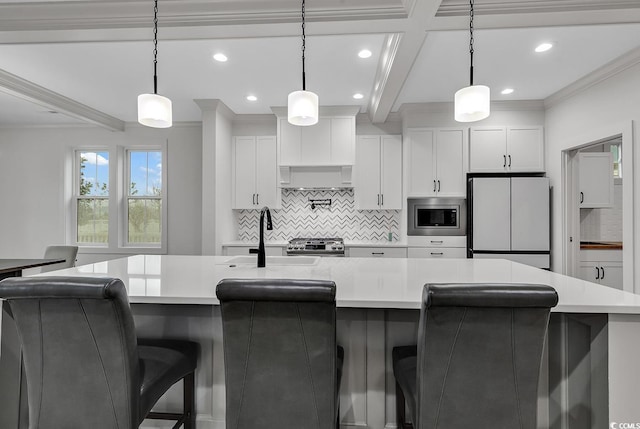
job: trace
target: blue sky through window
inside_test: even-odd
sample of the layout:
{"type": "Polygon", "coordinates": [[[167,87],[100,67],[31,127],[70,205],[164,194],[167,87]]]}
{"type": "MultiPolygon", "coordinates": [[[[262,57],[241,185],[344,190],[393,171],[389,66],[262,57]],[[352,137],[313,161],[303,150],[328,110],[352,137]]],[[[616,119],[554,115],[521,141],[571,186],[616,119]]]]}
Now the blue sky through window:
{"type": "Polygon", "coordinates": [[[109,174],[109,152],[81,152],[81,164],[85,167],[81,169],[84,187],[82,195],[99,196],[108,196],[109,174]]]}
{"type": "Polygon", "coordinates": [[[129,191],[131,195],[142,196],[149,196],[158,195],[162,188],[162,153],[159,151],[130,151],[130,178],[131,182],[129,191]],[[137,193],[133,192],[137,189],[137,193]]]}

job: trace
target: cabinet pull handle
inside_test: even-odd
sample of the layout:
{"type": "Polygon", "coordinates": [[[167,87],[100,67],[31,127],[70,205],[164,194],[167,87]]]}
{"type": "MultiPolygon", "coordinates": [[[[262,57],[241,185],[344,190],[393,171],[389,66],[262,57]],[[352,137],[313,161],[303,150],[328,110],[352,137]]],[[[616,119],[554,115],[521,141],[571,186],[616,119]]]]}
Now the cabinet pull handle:
{"type": "Polygon", "coordinates": [[[256,194],[256,204],[259,205],[259,194],[256,194]]]}
{"type": "Polygon", "coordinates": [[[256,204],[255,199],[255,194],[256,193],[252,194],[252,204],[254,205],[256,204]]]}
{"type": "Polygon", "coordinates": [[[443,254],[443,252],[432,252],[429,254],[436,256],[442,256],[443,254]]]}
{"type": "Polygon", "coordinates": [[[511,155],[508,155],[509,162],[508,165],[509,169],[511,166],[511,155]]]}
{"type": "Polygon", "coordinates": [[[377,205],[380,206],[380,194],[377,194],[377,205]]]}
{"type": "Polygon", "coordinates": [[[437,190],[439,193],[441,188],[440,185],[440,180],[437,180],[438,187],[437,190]]]}
{"type": "Polygon", "coordinates": [[[384,252],[371,252],[372,255],[384,255],[384,252]]]}
{"type": "Polygon", "coordinates": [[[429,242],[436,244],[442,244],[443,242],[443,240],[432,240],[429,242]]]}
{"type": "Polygon", "coordinates": [[[503,155],[503,168],[507,167],[506,166],[506,155],[503,155]]]}
{"type": "Polygon", "coordinates": [[[600,277],[601,280],[605,278],[605,271],[603,267],[600,267],[602,273],[600,277]]]}
{"type": "Polygon", "coordinates": [[[598,267],[595,267],[596,271],[596,280],[599,280],[600,278],[600,272],[598,267]]]}
{"type": "Polygon", "coordinates": [[[384,194],[381,194],[381,206],[384,206],[384,194]]]}
{"type": "Polygon", "coordinates": [[[436,180],[434,180],[433,183],[434,187],[433,188],[433,192],[436,192],[436,180]]]}
{"type": "Polygon", "coordinates": [[[580,203],[581,205],[584,201],[584,193],[582,192],[580,192],[580,203]]]}

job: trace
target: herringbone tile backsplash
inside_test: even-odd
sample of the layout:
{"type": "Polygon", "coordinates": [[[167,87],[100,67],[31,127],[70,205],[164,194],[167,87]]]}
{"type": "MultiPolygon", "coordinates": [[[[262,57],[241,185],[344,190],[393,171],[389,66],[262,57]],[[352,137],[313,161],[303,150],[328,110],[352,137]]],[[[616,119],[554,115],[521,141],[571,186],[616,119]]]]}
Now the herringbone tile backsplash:
{"type": "MultiPolygon", "coordinates": [[[[313,190],[303,191],[282,189],[282,208],[278,210],[271,210],[273,227],[273,231],[265,231],[266,240],[287,240],[297,237],[338,237],[353,241],[387,241],[390,232],[394,241],[399,240],[400,210],[380,210],[360,211],[355,209],[353,190],[343,190],[325,191],[313,190]],[[312,209],[309,199],[332,199],[332,206],[320,206],[312,209]]],[[[236,213],[238,225],[238,239],[243,241],[254,242],[258,240],[259,210],[241,210],[236,213]]]]}

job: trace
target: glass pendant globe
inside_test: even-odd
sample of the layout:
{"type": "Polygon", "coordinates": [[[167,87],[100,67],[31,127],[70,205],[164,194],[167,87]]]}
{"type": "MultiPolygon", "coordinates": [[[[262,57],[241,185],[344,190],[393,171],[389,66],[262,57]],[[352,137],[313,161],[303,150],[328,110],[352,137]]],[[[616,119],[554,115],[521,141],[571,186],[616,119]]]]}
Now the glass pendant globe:
{"type": "Polygon", "coordinates": [[[318,103],[318,97],[315,93],[308,91],[293,91],[288,96],[288,122],[293,125],[302,126],[308,126],[316,124],[318,121],[319,112],[318,103]]]}
{"type": "Polygon", "coordinates": [[[456,121],[461,122],[472,122],[481,120],[487,118],[490,114],[490,88],[483,85],[475,85],[459,89],[455,94],[455,99],[454,116],[456,121]]]}
{"type": "Polygon", "coordinates": [[[170,99],[156,94],[142,94],[138,96],[138,122],[143,125],[156,128],[168,128],[172,126],[172,103],[170,99]]]}

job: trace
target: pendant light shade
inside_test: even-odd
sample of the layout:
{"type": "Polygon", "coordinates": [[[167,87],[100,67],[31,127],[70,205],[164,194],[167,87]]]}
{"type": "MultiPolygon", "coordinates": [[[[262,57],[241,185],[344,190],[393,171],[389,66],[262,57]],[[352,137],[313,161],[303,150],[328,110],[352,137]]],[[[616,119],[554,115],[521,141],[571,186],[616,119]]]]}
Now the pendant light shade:
{"type": "Polygon", "coordinates": [[[138,122],[143,125],[156,128],[168,128],[172,126],[172,105],[171,100],[163,96],[156,94],[142,94],[138,96],[138,122]]]}
{"type": "Polygon", "coordinates": [[[474,0],[470,0],[470,41],[469,45],[470,61],[470,85],[457,91],[454,97],[454,117],[457,122],[472,122],[481,120],[487,118],[490,114],[490,87],[482,85],[474,85],[474,69],[473,65],[474,43],[474,0]]]}
{"type": "Polygon", "coordinates": [[[142,94],[138,96],[138,122],[143,125],[155,128],[168,128],[172,126],[172,103],[170,99],[166,97],[157,94],[157,54],[158,4],[158,0],[154,0],[154,5],[154,52],[154,63],[153,61],[154,73],[153,79],[154,85],[154,94],[142,94]]]}
{"type": "Polygon", "coordinates": [[[288,96],[288,122],[294,125],[301,126],[308,126],[316,124],[318,121],[319,112],[318,103],[318,96],[312,92],[303,90],[291,92],[288,96]]]}
{"type": "Polygon", "coordinates": [[[306,40],[305,29],[305,0],[302,0],[302,90],[291,92],[288,96],[288,122],[297,126],[310,126],[318,123],[319,111],[319,100],[317,94],[306,90],[305,61],[306,40]]]}
{"type": "Polygon", "coordinates": [[[473,85],[458,90],[455,94],[455,109],[454,113],[456,122],[472,122],[481,120],[487,118],[490,114],[490,87],[482,85],[473,85]]]}

